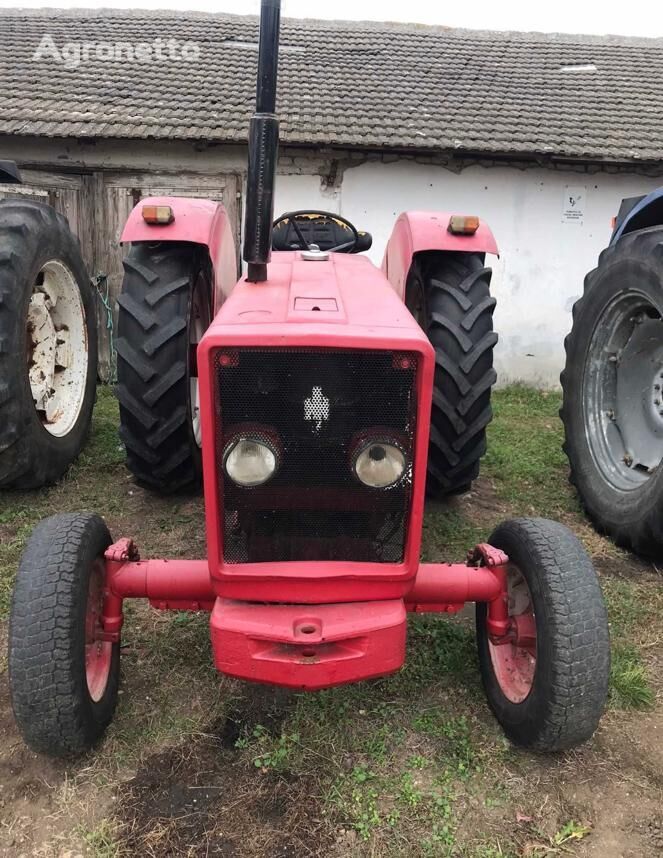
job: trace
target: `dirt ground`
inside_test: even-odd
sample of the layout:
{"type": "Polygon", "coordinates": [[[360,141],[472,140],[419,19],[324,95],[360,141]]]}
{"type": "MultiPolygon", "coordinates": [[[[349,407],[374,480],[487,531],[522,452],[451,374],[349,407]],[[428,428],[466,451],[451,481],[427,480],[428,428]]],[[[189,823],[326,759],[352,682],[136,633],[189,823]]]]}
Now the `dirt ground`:
{"type": "MultiPolygon", "coordinates": [[[[523,487],[516,496],[502,478],[500,431],[509,436],[510,402],[505,399],[493,435],[496,450],[475,490],[454,502],[428,506],[425,533],[425,555],[442,559],[510,513],[531,510],[561,517],[581,536],[596,563],[610,608],[616,669],[610,705],[593,740],[573,753],[544,757],[511,748],[489,712],[480,689],[470,618],[417,618],[410,628],[407,666],[398,676],[314,695],[301,695],[217,677],[211,666],[205,616],[163,615],[144,606],[131,606],[122,653],[123,685],[116,719],[100,748],[81,761],[55,762],[30,752],[22,743],[11,715],[6,672],[6,620],[0,622],[0,856],[208,856],[287,858],[306,856],[524,856],[568,854],[598,858],[652,858],[663,855],[663,578],[655,567],[620,551],[589,529],[566,485],[548,498],[534,473],[514,472],[513,480],[523,487]]],[[[199,498],[156,499],[128,481],[111,428],[116,417],[113,404],[103,400],[90,452],[66,484],[39,496],[39,509],[31,509],[31,496],[4,497],[0,506],[0,561],[12,568],[33,517],[58,509],[99,504],[114,533],[139,533],[146,552],[203,554],[205,544],[199,498]]],[[[543,404],[541,426],[551,450],[559,437],[553,402],[543,404]]],[[[554,454],[546,466],[550,481],[558,481],[564,465],[554,454]]]]}

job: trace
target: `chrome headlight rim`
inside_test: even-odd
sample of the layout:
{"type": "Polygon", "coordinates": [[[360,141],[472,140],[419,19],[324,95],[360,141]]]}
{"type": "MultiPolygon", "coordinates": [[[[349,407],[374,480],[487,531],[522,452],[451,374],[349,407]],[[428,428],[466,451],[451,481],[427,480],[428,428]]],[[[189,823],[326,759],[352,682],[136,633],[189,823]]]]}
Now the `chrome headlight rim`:
{"type": "Polygon", "coordinates": [[[235,487],[249,489],[261,487],[271,481],[279,471],[281,460],[277,447],[270,439],[259,433],[244,432],[233,436],[227,441],[223,451],[222,462],[224,475],[235,487]],[[227,463],[229,457],[238,445],[246,442],[256,444],[261,446],[268,450],[274,457],[274,467],[270,474],[263,480],[251,482],[241,482],[235,479],[228,470],[227,463]]]}
{"type": "Polygon", "coordinates": [[[352,455],[352,472],[355,479],[364,487],[371,490],[380,492],[394,489],[401,485],[406,478],[411,466],[408,455],[408,451],[402,443],[396,438],[386,435],[381,435],[377,436],[365,437],[357,443],[352,455]],[[362,480],[357,471],[357,464],[360,457],[364,453],[370,448],[376,446],[391,447],[399,452],[403,459],[403,468],[399,476],[391,482],[383,485],[373,485],[362,480]]]}

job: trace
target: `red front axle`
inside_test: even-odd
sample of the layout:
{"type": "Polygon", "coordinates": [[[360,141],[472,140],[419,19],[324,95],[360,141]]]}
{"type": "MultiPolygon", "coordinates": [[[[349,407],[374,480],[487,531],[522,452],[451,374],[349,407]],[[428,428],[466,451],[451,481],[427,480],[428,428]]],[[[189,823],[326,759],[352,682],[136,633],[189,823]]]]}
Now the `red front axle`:
{"type": "Polygon", "coordinates": [[[311,690],[391,673],[402,666],[405,654],[406,612],[458,612],[467,601],[488,603],[487,627],[492,644],[519,643],[532,633],[509,617],[507,586],[507,555],[488,545],[481,545],[471,552],[466,563],[445,564],[425,563],[419,566],[413,585],[403,599],[325,604],[281,604],[230,600],[220,596],[206,560],[170,559],[140,560],[132,541],[124,539],[111,546],[106,553],[106,581],[101,634],[104,640],[119,641],[123,621],[122,606],[124,598],[146,598],[158,609],[209,611],[215,663],[221,672],[248,679],[311,690]]]}

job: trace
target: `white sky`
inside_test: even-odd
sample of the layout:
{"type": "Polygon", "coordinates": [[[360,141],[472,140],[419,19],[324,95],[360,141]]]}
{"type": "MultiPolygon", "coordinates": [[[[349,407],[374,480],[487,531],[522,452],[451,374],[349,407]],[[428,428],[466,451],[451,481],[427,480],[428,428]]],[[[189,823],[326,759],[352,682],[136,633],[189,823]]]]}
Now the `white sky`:
{"type": "MultiPolygon", "coordinates": [[[[629,35],[663,37],[663,4],[611,3],[607,0],[555,0],[551,2],[525,2],[521,0],[407,0],[369,0],[365,3],[354,0],[329,0],[326,13],[324,3],[313,3],[309,0],[283,0],[284,15],[295,17],[407,21],[480,29],[629,35]]],[[[38,8],[45,7],[179,9],[245,14],[258,13],[260,0],[155,0],[56,0],[50,4],[41,0],[0,0],[0,8],[38,8]]]]}

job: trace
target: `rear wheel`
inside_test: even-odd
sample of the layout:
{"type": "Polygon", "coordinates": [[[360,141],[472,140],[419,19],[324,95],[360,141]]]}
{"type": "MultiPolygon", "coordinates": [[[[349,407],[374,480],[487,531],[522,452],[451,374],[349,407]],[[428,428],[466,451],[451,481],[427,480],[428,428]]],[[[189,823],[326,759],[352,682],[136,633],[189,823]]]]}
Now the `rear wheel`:
{"type": "Polygon", "coordinates": [[[613,537],[618,544],[657,558],[663,555],[663,470],[660,466],[663,455],[663,229],[658,227],[625,236],[601,254],[598,267],[586,276],[584,293],[573,309],[573,327],[565,343],[567,359],[561,378],[564,396],[561,414],[565,430],[565,448],[571,467],[571,478],[591,519],[599,529],[613,537]]]}
{"type": "Polygon", "coordinates": [[[606,610],[595,570],[577,538],[563,525],[543,519],[516,519],[500,525],[490,537],[490,544],[508,554],[508,604],[513,630],[507,642],[492,642],[486,628],[487,604],[478,602],[476,610],[478,652],[481,674],[489,704],[508,737],[516,744],[542,751],[557,751],[576,746],[591,737],[597,727],[606,703],[610,665],[609,635],[606,610]]]}
{"type": "Polygon", "coordinates": [[[120,434],[127,450],[127,466],[139,483],[165,493],[199,484],[201,475],[201,438],[196,347],[210,323],[212,308],[212,273],[207,252],[193,244],[133,244],[124,264],[125,274],[122,293],[119,299],[118,376],[117,394],[120,404],[120,434]]]}
{"type": "Polygon", "coordinates": [[[34,750],[54,756],[72,756],[88,750],[101,737],[113,716],[118,694],[120,645],[102,640],[100,621],[105,580],[104,552],[112,542],[106,526],[100,516],[84,513],[51,516],[38,525],[29,540],[20,564],[11,605],[9,637],[9,674],[12,703],[18,727],[26,742],[34,750]]]}
{"type": "Polygon", "coordinates": [[[97,369],[97,333],[94,294],[83,264],[79,246],[65,219],[48,206],[31,201],[0,201],[0,458],[0,487],[26,489],[39,487],[59,479],[79,453],[88,434],[94,404],[97,369]]]}
{"type": "Polygon", "coordinates": [[[484,267],[484,254],[436,252],[420,255],[412,265],[406,289],[406,305],[435,347],[436,363],[431,420],[427,484],[428,494],[439,497],[460,493],[469,489],[479,473],[479,462],[486,450],[486,428],[492,417],[490,398],[496,374],[493,368],[493,349],[497,341],[497,334],[493,332],[492,316],[496,301],[490,295],[491,270],[484,267]]]}

